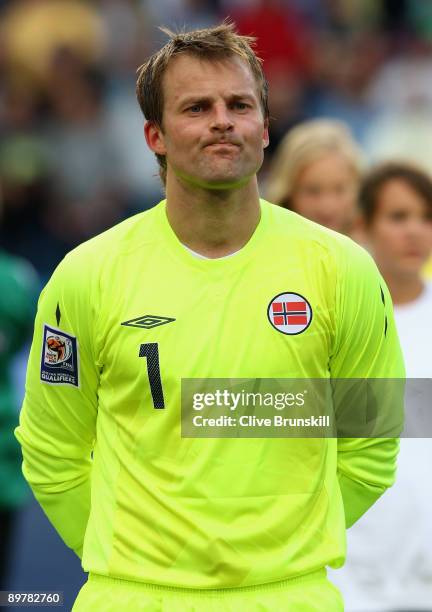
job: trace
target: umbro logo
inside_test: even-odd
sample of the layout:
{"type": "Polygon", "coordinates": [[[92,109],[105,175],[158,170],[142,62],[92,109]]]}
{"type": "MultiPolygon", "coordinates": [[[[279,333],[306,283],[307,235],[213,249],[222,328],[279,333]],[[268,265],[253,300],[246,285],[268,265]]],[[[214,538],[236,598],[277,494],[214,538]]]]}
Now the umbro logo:
{"type": "Polygon", "coordinates": [[[129,320],[120,324],[126,326],[136,327],[140,328],[149,329],[169,323],[176,320],[172,318],[150,315],[145,315],[140,317],[129,320]]]}

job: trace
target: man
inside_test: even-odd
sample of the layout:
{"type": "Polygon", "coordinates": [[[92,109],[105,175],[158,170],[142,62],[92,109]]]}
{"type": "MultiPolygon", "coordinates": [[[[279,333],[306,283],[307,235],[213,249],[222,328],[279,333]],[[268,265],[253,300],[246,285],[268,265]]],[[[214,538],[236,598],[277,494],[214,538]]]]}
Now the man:
{"type": "Polygon", "coordinates": [[[182,379],[306,378],[403,376],[403,368],[388,293],[369,255],[349,240],[258,198],[257,175],[268,140],[267,86],[260,63],[250,47],[251,40],[236,34],[232,25],[226,23],[214,28],[176,35],[140,69],[137,92],[146,119],[145,134],[148,145],[158,157],[167,200],[80,246],[60,264],[41,296],[28,375],[27,393],[17,434],[23,448],[23,470],[46,513],[66,543],[77,552],[90,575],[75,603],[74,610],[239,610],[342,611],[341,595],[327,579],[325,565],[341,566],[345,553],[345,528],[357,520],[393,482],[398,444],[394,438],[358,439],[277,439],[181,438],[180,392],[182,379]],[[50,349],[55,340],[65,345],[64,357],[59,359],[50,349]],[[275,312],[293,304],[303,312],[299,315],[275,312]]]}

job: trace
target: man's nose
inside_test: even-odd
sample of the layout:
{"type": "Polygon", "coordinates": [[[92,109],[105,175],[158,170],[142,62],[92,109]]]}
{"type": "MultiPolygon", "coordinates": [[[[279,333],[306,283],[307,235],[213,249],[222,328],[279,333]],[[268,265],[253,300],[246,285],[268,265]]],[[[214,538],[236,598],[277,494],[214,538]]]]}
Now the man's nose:
{"type": "Polygon", "coordinates": [[[211,118],[210,129],[217,131],[225,131],[233,129],[234,123],[231,114],[228,108],[224,105],[220,104],[221,105],[215,105],[211,118]]]}

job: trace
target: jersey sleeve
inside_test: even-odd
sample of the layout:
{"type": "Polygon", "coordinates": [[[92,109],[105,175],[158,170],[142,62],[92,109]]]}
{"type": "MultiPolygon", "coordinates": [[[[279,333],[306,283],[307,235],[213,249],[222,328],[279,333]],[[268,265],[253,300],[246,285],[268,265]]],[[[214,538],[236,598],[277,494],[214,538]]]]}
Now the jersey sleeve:
{"type": "Polygon", "coordinates": [[[370,255],[359,246],[351,243],[343,261],[343,271],[337,286],[336,331],[334,349],[330,361],[331,378],[336,380],[339,395],[336,410],[346,411],[342,420],[347,423],[346,413],[358,411],[354,414],[351,423],[360,422],[360,428],[348,427],[350,437],[344,437],[343,432],[338,438],[338,478],[343,499],[347,528],[355,523],[395,480],[399,438],[403,425],[403,393],[401,389],[405,374],[403,360],[395,325],[390,294],[370,255]],[[369,432],[364,425],[369,417],[374,426],[369,432]],[[372,385],[373,392],[368,391],[372,385]]]}
{"type": "Polygon", "coordinates": [[[23,473],[40,505],[66,544],[81,556],[84,537],[90,509],[90,483],[93,449],[96,433],[97,397],[100,370],[97,357],[96,335],[97,323],[97,285],[86,271],[92,266],[90,261],[84,262],[68,256],[56,270],[40,296],[27,372],[25,398],[15,434],[22,447],[23,461],[23,473]]]}

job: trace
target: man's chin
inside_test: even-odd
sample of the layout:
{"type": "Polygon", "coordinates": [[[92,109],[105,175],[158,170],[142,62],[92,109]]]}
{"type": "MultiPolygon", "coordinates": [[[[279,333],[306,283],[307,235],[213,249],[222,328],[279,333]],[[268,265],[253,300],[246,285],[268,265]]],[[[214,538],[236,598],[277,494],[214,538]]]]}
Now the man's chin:
{"type": "Polygon", "coordinates": [[[235,176],[227,174],[217,174],[210,176],[190,176],[177,172],[178,179],[179,178],[187,183],[192,187],[210,190],[229,190],[241,188],[250,182],[252,176],[235,176]]]}

